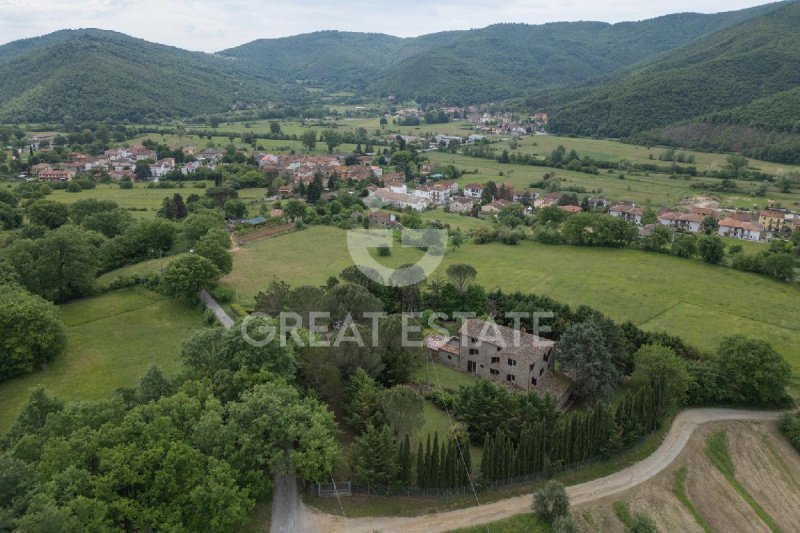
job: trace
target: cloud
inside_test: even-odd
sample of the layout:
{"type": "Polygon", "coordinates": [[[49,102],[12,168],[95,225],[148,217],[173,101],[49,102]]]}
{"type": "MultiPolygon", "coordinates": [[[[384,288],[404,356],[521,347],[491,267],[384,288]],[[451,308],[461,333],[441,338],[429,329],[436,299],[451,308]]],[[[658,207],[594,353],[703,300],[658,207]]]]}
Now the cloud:
{"type": "Polygon", "coordinates": [[[6,41],[46,34],[60,29],[96,27],[118,31],[148,40],[194,50],[216,51],[261,38],[279,37],[326,29],[387,33],[400,36],[412,36],[447,30],[477,28],[500,22],[521,22],[533,24],[557,21],[596,20],[611,22],[639,20],[676,12],[691,11],[715,12],[750,7],[764,2],[743,0],[708,0],[701,4],[686,0],[652,0],[648,2],[629,0],[610,0],[603,2],[592,0],[509,0],[502,2],[483,0],[369,0],[295,0],[288,2],[245,0],[71,0],[0,0],[0,36],[6,41]]]}

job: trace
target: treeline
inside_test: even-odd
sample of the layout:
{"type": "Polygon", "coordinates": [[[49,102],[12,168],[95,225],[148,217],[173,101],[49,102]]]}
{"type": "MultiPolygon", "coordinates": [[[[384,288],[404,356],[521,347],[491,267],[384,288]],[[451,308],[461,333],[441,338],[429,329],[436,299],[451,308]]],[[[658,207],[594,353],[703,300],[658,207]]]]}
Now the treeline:
{"type": "Polygon", "coordinates": [[[555,168],[596,175],[602,170],[620,170],[630,172],[645,172],[697,176],[698,172],[695,166],[682,166],[677,164],[677,160],[670,165],[659,165],[655,163],[634,163],[627,161],[615,161],[597,160],[587,156],[581,157],[574,149],[567,152],[565,147],[560,145],[550,154],[545,156],[515,151],[503,150],[499,153],[488,144],[476,144],[463,147],[463,154],[472,157],[495,160],[502,164],[515,164],[555,168]]]}
{"type": "Polygon", "coordinates": [[[326,479],[341,455],[333,415],[324,404],[300,392],[294,382],[298,363],[294,350],[275,341],[257,347],[243,341],[238,325],[231,333],[218,328],[197,332],[184,343],[182,351],[183,369],[175,378],[168,378],[155,366],[147,370],[137,386],[120,390],[109,399],[66,403],[40,389],[36,389],[0,443],[0,467],[3,473],[3,490],[0,496],[0,515],[4,529],[29,531],[112,531],[166,529],[178,531],[241,531],[255,504],[269,495],[275,473],[288,471],[287,457],[291,462],[293,474],[313,482],[326,479]]]}
{"type": "Polygon", "coordinates": [[[528,421],[518,434],[507,434],[501,429],[484,437],[481,467],[481,481],[500,481],[554,471],[595,458],[606,457],[634,443],[640,438],[657,429],[661,421],[660,414],[663,403],[663,387],[656,383],[650,388],[627,394],[613,407],[603,402],[582,411],[577,411],[560,417],[554,426],[543,420],[528,421]]]}
{"type": "Polygon", "coordinates": [[[649,252],[669,254],[686,259],[698,258],[708,264],[729,266],[735,269],[764,275],[785,282],[794,282],[797,277],[795,270],[800,256],[800,232],[787,233],[788,239],[776,238],[772,240],[768,249],[754,254],[745,254],[742,245],[734,244],[727,246],[718,234],[719,222],[711,217],[706,217],[697,235],[678,230],[659,224],[656,212],[649,208],[645,209],[642,218],[642,225],[654,225],[647,234],[640,236],[639,229],[635,224],[607,214],[601,209],[591,209],[587,198],[580,202],[576,194],[564,194],[559,201],[559,205],[581,205],[583,212],[568,215],[557,206],[549,206],[538,210],[532,215],[525,213],[520,205],[507,206],[495,215],[496,225],[474,229],[471,234],[474,243],[481,244],[496,242],[512,245],[527,239],[550,245],[563,244],[614,248],[629,247],[649,252]]]}

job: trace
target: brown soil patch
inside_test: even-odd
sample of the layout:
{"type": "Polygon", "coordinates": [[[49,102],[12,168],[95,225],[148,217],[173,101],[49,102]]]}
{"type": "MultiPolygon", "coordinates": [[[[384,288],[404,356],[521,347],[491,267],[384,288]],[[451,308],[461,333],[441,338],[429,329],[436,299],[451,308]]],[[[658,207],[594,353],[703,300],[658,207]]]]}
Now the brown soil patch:
{"type": "Polygon", "coordinates": [[[240,235],[234,235],[233,240],[237,243],[244,243],[276,236],[290,231],[294,228],[294,224],[286,224],[279,226],[274,226],[265,228],[240,235]]]}
{"type": "Polygon", "coordinates": [[[800,531],[800,457],[779,435],[776,429],[760,424],[737,423],[728,432],[729,449],[736,469],[736,478],[748,492],[777,523],[785,531],[800,531]]]}
{"type": "Polygon", "coordinates": [[[635,488],[588,504],[575,507],[573,513],[582,531],[624,533],[625,528],[613,512],[612,504],[621,499],[629,504],[631,513],[644,512],[655,521],[660,531],[671,532],[703,532],[692,515],[671,492],[677,470],[683,466],[687,466],[686,490],[689,498],[709,525],[714,531],[729,532],[740,531],[769,533],[769,529],[715,467],[708,460],[704,452],[706,438],[714,431],[727,430],[729,447],[736,469],[737,479],[776,522],[786,531],[800,531],[800,457],[780,435],[775,422],[721,422],[702,426],[691,437],[686,447],[672,465],[650,480],[635,488]]]}

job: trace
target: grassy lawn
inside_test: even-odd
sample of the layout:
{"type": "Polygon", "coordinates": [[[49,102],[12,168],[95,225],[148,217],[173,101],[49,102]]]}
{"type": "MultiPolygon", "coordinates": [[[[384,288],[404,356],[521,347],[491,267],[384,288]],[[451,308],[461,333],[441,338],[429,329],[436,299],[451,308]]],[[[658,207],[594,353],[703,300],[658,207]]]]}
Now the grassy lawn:
{"type": "Polygon", "coordinates": [[[424,221],[433,220],[437,220],[448,225],[453,229],[459,229],[463,234],[476,228],[486,226],[490,224],[489,220],[465,216],[455,213],[446,212],[442,207],[437,209],[421,213],[421,217],[424,221]]]}
{"type": "Polygon", "coordinates": [[[193,330],[203,327],[202,313],[195,307],[183,302],[166,298],[143,289],[128,289],[66,304],[61,307],[67,335],[67,349],[43,371],[19,377],[0,384],[0,434],[8,428],[27,399],[29,389],[41,384],[50,392],[66,400],[84,400],[104,398],[120,387],[134,386],[150,364],[157,364],[168,373],[174,373],[180,367],[179,354],[181,345],[193,330]]]}
{"type": "Polygon", "coordinates": [[[108,287],[112,282],[121,277],[135,275],[143,275],[161,272],[170,263],[184,254],[177,254],[159,259],[155,259],[144,261],[119,268],[103,274],[97,278],[97,283],[98,287],[103,288],[108,287]]]}
{"type": "Polygon", "coordinates": [[[413,376],[413,380],[418,383],[429,385],[437,389],[440,384],[442,388],[456,391],[461,385],[470,386],[476,381],[476,377],[437,363],[426,361],[426,363],[417,370],[413,376]]]}
{"type": "MultiPolygon", "coordinates": [[[[659,156],[668,150],[664,147],[655,147],[649,148],[642,146],[628,144],[613,140],[569,137],[550,135],[539,135],[526,138],[521,140],[519,150],[525,153],[536,153],[542,155],[548,155],[561,144],[569,151],[573,149],[577,151],[581,157],[589,155],[592,159],[609,161],[628,160],[635,163],[655,163],[661,165],[669,165],[669,162],[657,160],[659,156]],[[651,153],[654,159],[650,159],[651,153]]],[[[696,156],[694,165],[700,171],[724,169],[726,162],[727,154],[701,152],[689,150],[676,149],[677,152],[696,156]]],[[[749,168],[772,174],[776,173],[779,169],[788,170],[800,170],[800,166],[767,162],[751,159],[749,168]]],[[[687,163],[677,163],[682,166],[688,166],[693,165],[687,163]]]]}
{"type": "MultiPolygon", "coordinates": [[[[470,263],[478,269],[478,281],[488,289],[517,290],[547,295],[572,305],[589,304],[619,321],[630,320],[647,329],[669,331],[704,349],[713,350],[722,336],[741,333],[768,341],[790,361],[796,376],[800,374],[800,325],[794,317],[800,316],[800,294],[797,287],[756,275],[685,259],[633,250],[553,246],[525,241],[516,247],[495,243],[482,245],[466,244],[454,251],[449,248],[435,275],[443,276],[449,263],[470,263]]],[[[234,254],[234,271],[222,281],[237,289],[244,305],[252,305],[252,299],[274,276],[295,285],[306,284],[319,285],[353,263],[347,249],[345,231],[330,227],[311,227],[302,231],[252,243],[234,254]]],[[[399,264],[413,258],[414,251],[395,246],[386,264],[399,264]]]]}
{"type": "MultiPolygon", "coordinates": [[[[602,171],[597,175],[588,174],[561,169],[511,164],[501,164],[493,160],[474,158],[458,154],[431,152],[427,154],[431,160],[440,164],[450,164],[470,173],[462,176],[458,181],[462,186],[471,183],[484,183],[490,180],[500,183],[509,183],[516,189],[529,188],[531,184],[542,181],[545,173],[558,176],[562,187],[583,187],[587,192],[578,196],[592,194],[614,200],[628,200],[655,208],[675,206],[686,197],[700,195],[712,195],[701,189],[692,189],[691,184],[701,182],[713,182],[714,178],[671,179],[667,174],[622,173],[625,179],[619,179],[620,171],[602,171]]],[[[772,187],[767,198],[753,196],[758,184],[754,182],[735,180],[741,192],[734,195],[726,195],[721,198],[722,203],[748,208],[755,204],[765,208],[768,198],[780,202],[785,206],[798,205],[798,194],[782,194],[772,187]]]]}
{"type": "MultiPolygon", "coordinates": [[[[64,190],[56,190],[47,198],[66,204],[71,204],[80,200],[91,198],[114,201],[123,209],[143,209],[147,211],[131,211],[134,216],[145,218],[154,217],[165,197],[170,197],[177,192],[185,198],[191,194],[204,195],[206,190],[193,187],[190,182],[186,187],[170,189],[147,188],[140,184],[136,184],[133,189],[124,190],[115,184],[98,184],[95,189],[86,190],[79,193],[70,193],[64,190]]],[[[239,198],[246,202],[263,200],[265,189],[239,189],[239,198]]]]}

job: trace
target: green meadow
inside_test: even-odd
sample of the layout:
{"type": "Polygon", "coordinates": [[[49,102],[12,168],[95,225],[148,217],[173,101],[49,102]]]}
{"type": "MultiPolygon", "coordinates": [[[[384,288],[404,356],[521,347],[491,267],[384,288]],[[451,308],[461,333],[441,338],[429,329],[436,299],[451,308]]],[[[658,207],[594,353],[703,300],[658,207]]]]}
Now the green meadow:
{"type": "MultiPolygon", "coordinates": [[[[510,183],[516,190],[530,188],[532,184],[541,182],[546,174],[558,176],[562,190],[571,187],[581,187],[587,192],[578,194],[579,198],[586,195],[600,196],[613,200],[627,200],[655,208],[674,207],[685,198],[699,195],[716,196],[716,194],[693,188],[692,183],[716,182],[715,178],[672,178],[669,174],[626,173],[602,171],[597,175],[552,168],[513,164],[501,164],[493,160],[475,158],[457,154],[431,152],[427,154],[431,161],[444,165],[453,165],[466,173],[457,181],[463,186],[470,183],[485,183],[490,180],[500,183],[510,183]]],[[[756,205],[765,207],[768,199],[774,200],[786,206],[793,206],[799,203],[798,194],[779,193],[773,186],[767,197],[754,196],[758,183],[739,180],[734,180],[742,193],[721,195],[720,199],[723,204],[746,208],[756,205]]]]}
{"type": "MultiPolygon", "coordinates": [[[[713,350],[723,336],[740,333],[768,341],[790,361],[796,376],[800,375],[800,324],[795,318],[800,315],[800,293],[796,287],[760,276],[691,260],[634,250],[554,246],[525,241],[515,247],[496,243],[482,245],[466,244],[456,250],[449,249],[434,276],[445,276],[446,266],[455,263],[469,263],[478,269],[477,281],[489,289],[517,290],[547,295],[574,306],[585,304],[595,307],[618,321],[630,320],[646,329],[668,331],[703,349],[713,350]]],[[[241,304],[252,306],[254,296],[275,277],[296,285],[320,285],[352,264],[343,230],[329,227],[311,227],[274,238],[250,243],[234,253],[234,271],[222,281],[235,289],[241,304]]],[[[391,267],[416,261],[422,253],[415,249],[403,248],[396,243],[389,258],[374,258],[391,267]]]]}
{"type": "Polygon", "coordinates": [[[107,398],[118,388],[136,386],[140,377],[151,364],[159,365],[167,374],[174,374],[180,367],[179,355],[182,344],[195,330],[204,327],[203,314],[194,306],[184,302],[167,298],[139,288],[116,291],[100,296],[72,302],[61,306],[61,314],[66,328],[67,342],[65,351],[51,362],[46,369],[0,383],[0,434],[6,431],[28,398],[28,390],[42,384],[49,392],[65,400],[89,400],[107,398]]]}
{"type": "MultiPolygon", "coordinates": [[[[142,218],[153,218],[161,206],[163,199],[178,193],[185,198],[191,194],[204,195],[205,189],[194,186],[191,181],[181,188],[176,187],[169,189],[149,188],[138,183],[131,189],[121,189],[117,184],[98,184],[96,188],[75,193],[68,192],[64,190],[54,190],[48,199],[67,204],[71,204],[84,199],[90,198],[115,201],[121,208],[131,210],[133,215],[142,218]]],[[[261,188],[239,189],[239,198],[247,202],[263,201],[266,189],[261,188]]]]}

